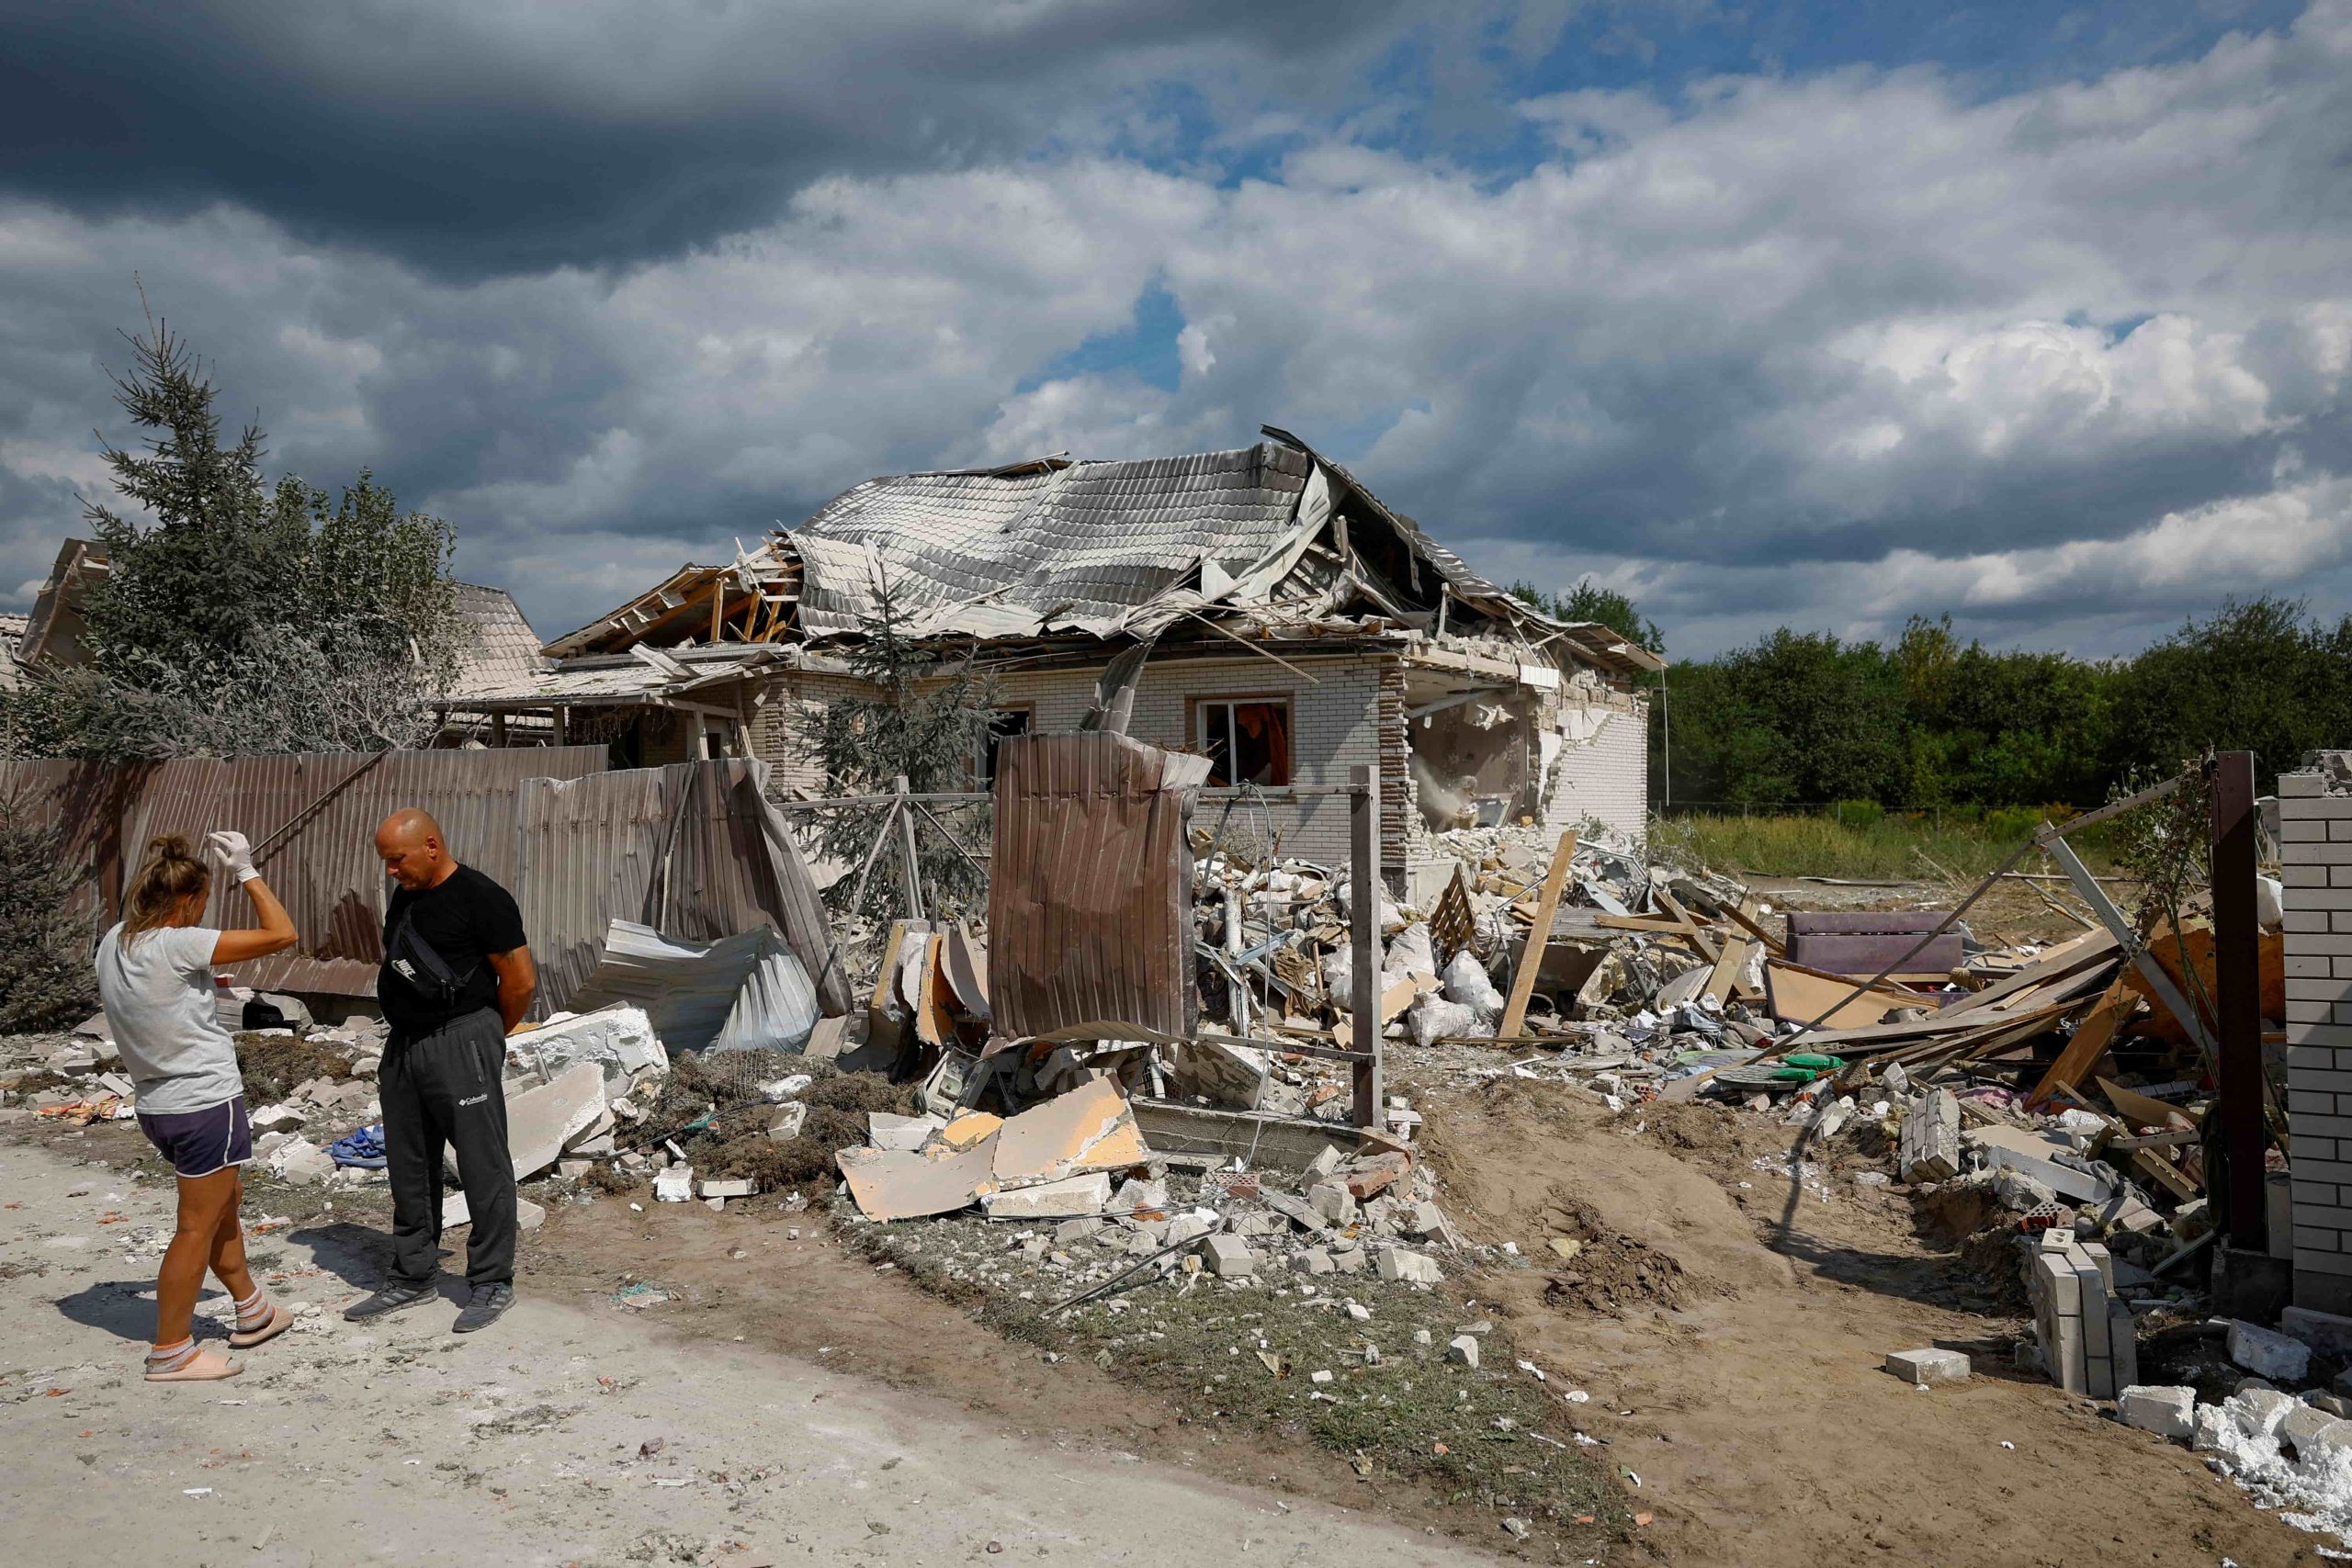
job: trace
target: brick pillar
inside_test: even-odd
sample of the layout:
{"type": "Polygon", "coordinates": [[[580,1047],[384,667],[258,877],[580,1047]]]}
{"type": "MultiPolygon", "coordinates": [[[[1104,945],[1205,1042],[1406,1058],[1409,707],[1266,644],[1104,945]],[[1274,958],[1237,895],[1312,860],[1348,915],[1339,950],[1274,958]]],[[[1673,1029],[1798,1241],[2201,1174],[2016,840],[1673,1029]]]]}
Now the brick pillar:
{"type": "Polygon", "coordinates": [[[2352,1314],[2352,795],[2328,795],[2322,773],[2282,773],[2279,780],[2289,1096],[2296,1305],[2335,1314],[2352,1314]]]}

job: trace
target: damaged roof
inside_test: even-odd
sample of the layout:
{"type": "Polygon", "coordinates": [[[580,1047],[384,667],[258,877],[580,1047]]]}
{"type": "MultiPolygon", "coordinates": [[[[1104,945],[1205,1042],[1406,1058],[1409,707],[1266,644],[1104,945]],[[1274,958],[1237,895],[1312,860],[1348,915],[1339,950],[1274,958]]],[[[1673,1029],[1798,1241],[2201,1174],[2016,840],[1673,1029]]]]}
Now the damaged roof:
{"type": "Polygon", "coordinates": [[[1556,640],[1573,656],[1623,675],[1662,665],[1605,627],[1567,626],[1535,612],[1430,539],[1414,520],[1390,511],[1350,472],[1289,433],[1269,425],[1251,447],[1110,463],[1046,458],[991,469],[919,473],[866,479],[725,567],[689,566],[600,619],[546,646],[558,658],[643,648],[813,641],[861,633],[888,592],[908,637],[1012,638],[1063,634],[1149,637],[1183,616],[1246,618],[1261,635],[1329,634],[1338,622],[1393,633],[1441,633],[1491,622],[1526,646],[1556,640]]]}

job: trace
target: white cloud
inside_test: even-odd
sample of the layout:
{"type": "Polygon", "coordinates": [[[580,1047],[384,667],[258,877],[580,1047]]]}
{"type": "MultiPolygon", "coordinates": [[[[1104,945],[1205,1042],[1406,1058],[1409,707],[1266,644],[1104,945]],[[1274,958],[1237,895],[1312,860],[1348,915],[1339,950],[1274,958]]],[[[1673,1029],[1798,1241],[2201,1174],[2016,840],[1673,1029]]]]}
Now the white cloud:
{"type": "Polygon", "coordinates": [[[0,211],[0,466],[26,481],[0,565],[21,573],[72,521],[52,479],[87,477],[88,425],[120,431],[95,367],[135,313],[130,272],[219,365],[232,410],[259,404],[285,463],[331,482],[361,465],[460,525],[466,570],[513,585],[549,631],[604,607],[638,576],[799,515],[868,474],[1060,450],[1114,457],[1244,443],[1266,419],[1325,443],[1496,574],[1568,583],[1589,570],[1637,594],[1685,654],[1717,648],[1782,620],[1866,631],[1948,606],[1990,636],[2131,639],[2229,590],[2285,585],[2352,606],[2345,480],[2352,471],[2352,215],[2340,172],[2352,152],[2352,3],[2327,0],[2290,33],[2226,39],[2202,59],[1986,99],[1929,69],[1717,80],[1673,102],[1631,93],[1570,95],[1520,106],[1555,150],[1510,177],[1335,138],[1303,142],[1272,174],[1235,182],[1081,150],[894,176],[822,178],[758,226],[668,260],[450,283],[359,250],[323,248],[243,210],[93,220],[25,203],[0,211]],[[1118,335],[1153,287],[1180,306],[1174,389],[1100,367],[1021,387],[1089,339],[1118,335]]]}

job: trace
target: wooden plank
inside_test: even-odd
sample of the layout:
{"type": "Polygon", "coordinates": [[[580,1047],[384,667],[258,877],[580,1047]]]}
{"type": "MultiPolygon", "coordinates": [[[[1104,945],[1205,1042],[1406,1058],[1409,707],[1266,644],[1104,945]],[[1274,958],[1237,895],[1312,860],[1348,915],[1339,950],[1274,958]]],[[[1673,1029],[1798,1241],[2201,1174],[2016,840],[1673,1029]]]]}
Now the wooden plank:
{"type": "Polygon", "coordinates": [[[1769,952],[1775,956],[1784,955],[1785,946],[1781,939],[1774,936],[1759,924],[1748,901],[1744,901],[1738,907],[1724,906],[1723,912],[1731,920],[1744,929],[1752,937],[1764,944],[1769,952]]]}
{"type": "Polygon", "coordinates": [[[1721,956],[1717,947],[1708,936],[1702,932],[1698,923],[1662,886],[1654,888],[1654,897],[1673,917],[1704,958],[1712,964],[1721,956]]]}
{"type": "Polygon", "coordinates": [[[1686,935],[1691,928],[1690,923],[1659,917],[1637,916],[1621,916],[1600,913],[1592,917],[1592,924],[1602,929],[1663,935],[1686,935]]]}
{"type": "Polygon", "coordinates": [[[1408,976],[1385,990],[1381,996],[1379,1007],[1379,1019],[1384,1026],[1403,1013],[1420,992],[1421,987],[1414,977],[1408,976]]]}
{"type": "Polygon", "coordinates": [[[1528,1006],[1576,848],[1578,834],[1573,829],[1563,831],[1543,885],[1531,931],[1513,978],[1512,989],[1496,1033],[1503,1037],[1515,1036],[1521,1032],[1528,1006]]]}
{"type": "Polygon", "coordinates": [[[2133,1091],[2103,1077],[2096,1081],[2119,1115],[2131,1124],[2162,1129],[2197,1126],[2200,1118],[2185,1108],[2133,1091]]]}
{"type": "Polygon", "coordinates": [[[1853,996],[1856,982],[1849,977],[1828,975],[1779,958],[1766,963],[1767,988],[1774,1016],[1787,1021],[1807,1022],[1821,1015],[1826,1009],[1837,1009],[1822,1021],[1829,1028],[1849,1029],[1879,1024],[1884,1013],[1894,1008],[1921,1008],[1930,999],[1905,991],[1874,990],[1853,996]],[[1839,1005],[1839,998],[1851,998],[1839,1005]]]}
{"type": "Polygon", "coordinates": [[[1708,980],[1702,989],[1702,995],[1713,997],[1719,1002],[1728,999],[1732,989],[1746,968],[1750,955],[1759,946],[1752,939],[1739,937],[1726,940],[1708,980]]]}
{"type": "Polygon", "coordinates": [[[1994,1005],[2024,988],[2061,978],[2096,962],[2112,960],[2119,949],[2112,934],[2103,930],[2080,934],[2042,952],[2032,963],[1976,992],[1954,998],[1941,1010],[1947,1013],[1973,1011],[1994,1005]]]}
{"type": "Polygon", "coordinates": [[[2125,1018],[2139,1006],[2138,998],[2128,992],[2124,975],[2119,974],[2078,1026],[2073,1037],[2028,1097],[2028,1109],[2039,1107],[2061,1089],[2072,1090],[2106,1053],[2125,1018]]]}

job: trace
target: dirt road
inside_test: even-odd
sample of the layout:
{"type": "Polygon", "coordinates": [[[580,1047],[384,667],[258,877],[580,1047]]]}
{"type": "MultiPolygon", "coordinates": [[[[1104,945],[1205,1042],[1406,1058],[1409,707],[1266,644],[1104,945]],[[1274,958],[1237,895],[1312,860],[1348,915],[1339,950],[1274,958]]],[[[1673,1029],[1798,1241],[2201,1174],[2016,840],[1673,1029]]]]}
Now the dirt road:
{"type": "MultiPolygon", "coordinates": [[[[521,1564],[1057,1561],[1157,1564],[1229,1561],[1373,1565],[1485,1562],[1440,1540],[1314,1502],[1280,1500],[1123,1454],[1023,1442],[975,1423],[960,1410],[751,1346],[684,1341],[623,1307],[563,1305],[529,1294],[492,1329],[464,1339],[447,1332],[458,1295],[361,1329],[341,1322],[339,1309],[376,1282],[378,1239],[356,1226],[318,1225],[258,1239],[255,1264],[281,1298],[316,1308],[295,1331],[248,1356],[245,1376],[220,1383],[154,1388],[137,1375],[152,1318],[154,1253],[170,1221],[169,1190],[35,1146],[0,1147],[0,1513],[9,1535],[0,1560],[59,1566],[489,1562],[521,1564]]],[[[227,1304],[216,1289],[200,1307],[216,1335],[227,1304]]]]}

